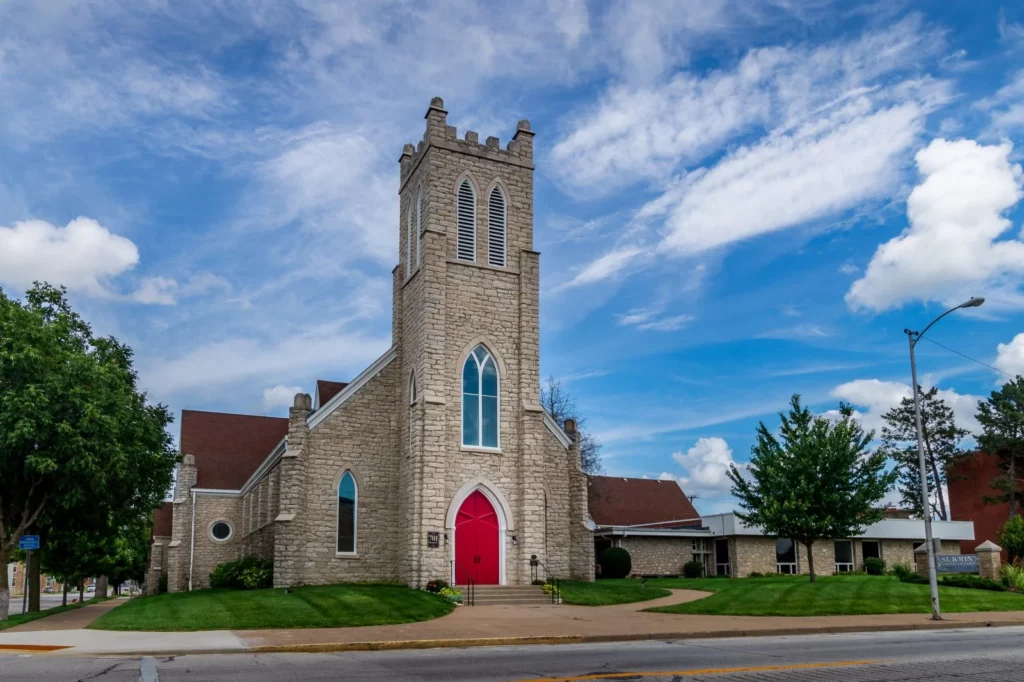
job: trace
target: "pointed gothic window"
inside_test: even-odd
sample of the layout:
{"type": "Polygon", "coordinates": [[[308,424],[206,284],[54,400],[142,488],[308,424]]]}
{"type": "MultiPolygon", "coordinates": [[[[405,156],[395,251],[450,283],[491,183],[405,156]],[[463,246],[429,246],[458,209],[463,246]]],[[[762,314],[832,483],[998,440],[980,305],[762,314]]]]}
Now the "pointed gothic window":
{"type": "Polygon", "coordinates": [[[412,207],[411,202],[407,204],[406,213],[407,218],[406,233],[407,240],[406,247],[406,274],[407,278],[411,274],[412,268],[412,256],[413,224],[412,207]]]}
{"type": "Polygon", "coordinates": [[[468,446],[494,448],[499,448],[498,404],[499,378],[494,358],[483,345],[478,345],[467,358],[464,365],[462,377],[463,393],[462,416],[462,444],[468,446]]]}
{"type": "Polygon", "coordinates": [[[339,483],[338,492],[337,548],[338,554],[354,554],[356,550],[357,504],[357,489],[355,479],[351,472],[346,472],[339,483]]]}
{"type": "Polygon", "coordinates": [[[476,197],[472,184],[467,177],[461,184],[458,191],[457,206],[457,256],[459,260],[475,261],[476,245],[476,197]]]}
{"type": "Polygon", "coordinates": [[[416,264],[418,268],[422,261],[422,244],[424,229],[424,224],[422,211],[423,193],[422,187],[420,187],[417,194],[416,207],[417,237],[416,242],[416,264]]]}
{"type": "Polygon", "coordinates": [[[491,192],[488,203],[488,263],[493,266],[500,267],[506,267],[507,218],[505,197],[500,188],[495,186],[491,192]]]}
{"type": "Polygon", "coordinates": [[[417,389],[416,376],[414,371],[410,376],[409,393],[410,397],[409,400],[410,404],[414,404],[417,399],[417,389]]]}

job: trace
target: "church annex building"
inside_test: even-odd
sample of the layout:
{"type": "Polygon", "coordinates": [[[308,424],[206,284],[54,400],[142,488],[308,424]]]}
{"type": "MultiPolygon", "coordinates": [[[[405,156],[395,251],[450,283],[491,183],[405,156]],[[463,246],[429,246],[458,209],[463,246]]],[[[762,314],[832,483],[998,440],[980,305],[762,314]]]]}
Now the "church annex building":
{"type": "Polygon", "coordinates": [[[473,131],[458,140],[440,98],[433,98],[426,114],[426,132],[417,147],[407,143],[400,156],[399,262],[393,272],[392,347],[348,384],[319,381],[314,396],[298,394],[287,419],[183,410],[179,443],[182,453],[173,501],[156,513],[149,585],[154,587],[165,572],[169,592],[206,587],[215,565],[252,554],[273,558],[275,586],[397,579],[417,587],[436,577],[458,584],[523,584],[531,581],[530,560],[535,556],[550,575],[590,580],[593,575],[593,540],[588,524],[587,481],[580,468],[574,424],[557,425],[539,405],[539,254],[533,250],[533,133],[524,119],[504,150],[493,136],[482,145],[473,131]]]}

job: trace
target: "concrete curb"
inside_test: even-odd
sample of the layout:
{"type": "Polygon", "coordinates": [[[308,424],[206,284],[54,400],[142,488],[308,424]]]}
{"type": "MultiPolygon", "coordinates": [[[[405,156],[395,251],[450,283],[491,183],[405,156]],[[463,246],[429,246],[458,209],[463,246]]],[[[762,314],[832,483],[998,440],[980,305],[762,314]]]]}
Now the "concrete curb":
{"type": "Polygon", "coordinates": [[[618,635],[588,635],[457,639],[409,640],[257,646],[247,648],[247,653],[314,653],[414,649],[477,647],[486,646],[512,646],[673,640],[812,635],[819,634],[843,634],[863,632],[931,630],[1024,626],[1023,621],[942,622],[885,626],[840,626],[824,628],[817,627],[777,629],[727,630],[697,632],[665,633],[642,633],[618,635]]]}

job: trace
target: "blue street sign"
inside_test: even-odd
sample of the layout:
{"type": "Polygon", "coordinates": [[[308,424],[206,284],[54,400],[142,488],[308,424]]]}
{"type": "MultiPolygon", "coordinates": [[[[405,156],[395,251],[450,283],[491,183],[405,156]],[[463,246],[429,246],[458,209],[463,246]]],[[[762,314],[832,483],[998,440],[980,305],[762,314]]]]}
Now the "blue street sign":
{"type": "Polygon", "coordinates": [[[19,549],[24,550],[38,550],[40,547],[40,537],[37,535],[24,535],[20,538],[19,545],[19,549]]]}

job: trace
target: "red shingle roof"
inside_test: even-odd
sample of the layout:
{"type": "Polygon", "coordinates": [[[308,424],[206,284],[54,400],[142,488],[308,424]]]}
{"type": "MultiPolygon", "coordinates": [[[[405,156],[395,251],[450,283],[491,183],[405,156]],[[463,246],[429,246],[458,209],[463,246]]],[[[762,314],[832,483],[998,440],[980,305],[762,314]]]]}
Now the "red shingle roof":
{"type": "Polygon", "coordinates": [[[597,526],[625,526],[655,523],[665,521],[694,520],[682,525],[700,525],[699,515],[679,485],[675,481],[598,476],[590,476],[588,493],[590,515],[597,526]]]}
{"type": "Polygon", "coordinates": [[[165,502],[162,506],[158,508],[154,511],[153,522],[151,532],[151,537],[163,536],[170,537],[172,534],[173,506],[173,502],[165,502]]]}
{"type": "Polygon", "coordinates": [[[288,418],[232,414],[187,410],[183,410],[181,421],[181,453],[195,456],[197,471],[197,487],[204,488],[238,490],[288,432],[288,418]]]}
{"type": "Polygon", "coordinates": [[[318,407],[321,407],[349,384],[346,382],[338,382],[323,380],[317,380],[317,391],[319,399],[318,407]]]}

